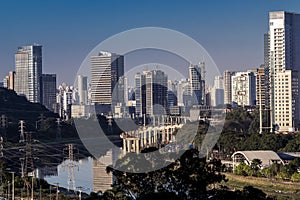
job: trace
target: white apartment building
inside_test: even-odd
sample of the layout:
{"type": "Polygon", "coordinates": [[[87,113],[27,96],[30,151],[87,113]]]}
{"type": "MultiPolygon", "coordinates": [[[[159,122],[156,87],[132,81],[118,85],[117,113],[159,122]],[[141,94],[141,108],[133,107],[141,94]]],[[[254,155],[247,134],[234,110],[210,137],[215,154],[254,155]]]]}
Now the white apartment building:
{"type": "Polygon", "coordinates": [[[290,131],[299,128],[299,99],[298,95],[299,91],[299,82],[298,80],[300,68],[300,15],[295,13],[280,11],[278,12],[270,12],[269,17],[269,50],[270,86],[271,120],[274,125],[278,125],[278,131],[290,131]]]}
{"type": "Polygon", "coordinates": [[[236,103],[241,106],[251,106],[255,105],[256,95],[256,78],[253,72],[236,72],[232,77],[232,90],[231,88],[232,94],[232,101],[236,103]]]}

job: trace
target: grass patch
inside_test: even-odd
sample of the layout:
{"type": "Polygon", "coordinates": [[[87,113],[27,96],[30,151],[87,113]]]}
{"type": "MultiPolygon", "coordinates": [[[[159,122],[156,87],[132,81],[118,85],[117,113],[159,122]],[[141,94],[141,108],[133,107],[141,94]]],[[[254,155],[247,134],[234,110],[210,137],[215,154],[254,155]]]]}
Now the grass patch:
{"type": "Polygon", "coordinates": [[[227,173],[225,174],[228,180],[228,182],[220,184],[226,186],[230,189],[233,190],[242,190],[244,186],[246,186],[250,185],[257,188],[262,190],[263,191],[269,196],[275,197],[278,199],[289,199],[300,200],[300,184],[298,183],[286,182],[278,180],[265,178],[251,177],[246,177],[227,173]]]}

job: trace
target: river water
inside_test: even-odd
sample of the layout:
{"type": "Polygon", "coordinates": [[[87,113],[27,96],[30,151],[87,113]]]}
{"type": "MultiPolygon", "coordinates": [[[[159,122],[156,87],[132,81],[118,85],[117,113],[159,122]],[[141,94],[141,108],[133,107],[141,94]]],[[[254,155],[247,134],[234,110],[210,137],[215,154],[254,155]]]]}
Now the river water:
{"type": "MultiPolygon", "coordinates": [[[[94,159],[90,157],[89,157],[82,160],[77,161],[79,162],[74,161],[74,173],[75,187],[78,191],[78,187],[82,187],[84,192],[87,193],[94,191],[93,178],[93,163],[94,159]]],[[[56,185],[56,183],[58,183],[60,187],[68,188],[68,178],[69,170],[70,170],[68,166],[69,162],[70,161],[66,160],[59,165],[57,167],[57,175],[45,176],[44,178],[49,184],[56,185]]],[[[73,189],[73,183],[71,180],[70,189],[73,189]]]]}

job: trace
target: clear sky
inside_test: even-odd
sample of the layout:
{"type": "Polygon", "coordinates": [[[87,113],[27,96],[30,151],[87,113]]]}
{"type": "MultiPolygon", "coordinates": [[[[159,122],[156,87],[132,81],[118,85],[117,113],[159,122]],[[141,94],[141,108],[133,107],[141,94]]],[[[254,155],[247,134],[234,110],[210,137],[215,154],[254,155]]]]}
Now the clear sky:
{"type": "Polygon", "coordinates": [[[46,1],[0,1],[0,81],[10,70],[14,70],[14,54],[19,46],[37,43],[43,45],[43,73],[58,73],[58,83],[62,82],[73,83],[76,72],[84,58],[98,43],[115,34],[129,29],[149,26],[169,28],[179,31],[191,37],[200,43],[210,54],[215,61],[221,72],[226,69],[235,70],[244,70],[257,67],[263,62],[263,35],[268,29],[268,12],[282,10],[300,12],[300,1],[283,0],[253,0],[249,1],[237,0],[212,0],[208,1],[200,0],[189,1],[177,0],[154,0],[148,1],[134,0],[130,1],[120,0],[94,0],[84,1],[68,0],[62,1],[58,0],[46,1]]]}

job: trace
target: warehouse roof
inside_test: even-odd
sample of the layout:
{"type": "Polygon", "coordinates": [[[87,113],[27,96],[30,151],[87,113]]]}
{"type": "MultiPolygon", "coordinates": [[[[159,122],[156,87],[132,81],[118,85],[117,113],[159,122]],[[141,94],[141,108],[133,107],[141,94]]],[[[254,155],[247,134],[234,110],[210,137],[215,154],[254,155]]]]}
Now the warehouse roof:
{"type": "Polygon", "coordinates": [[[267,150],[260,150],[258,151],[238,151],[233,154],[232,157],[233,158],[239,155],[244,157],[245,161],[246,159],[249,164],[255,159],[258,159],[262,161],[262,166],[266,166],[270,165],[275,162],[283,163],[282,159],[278,156],[278,154],[273,151],[267,150]]]}

